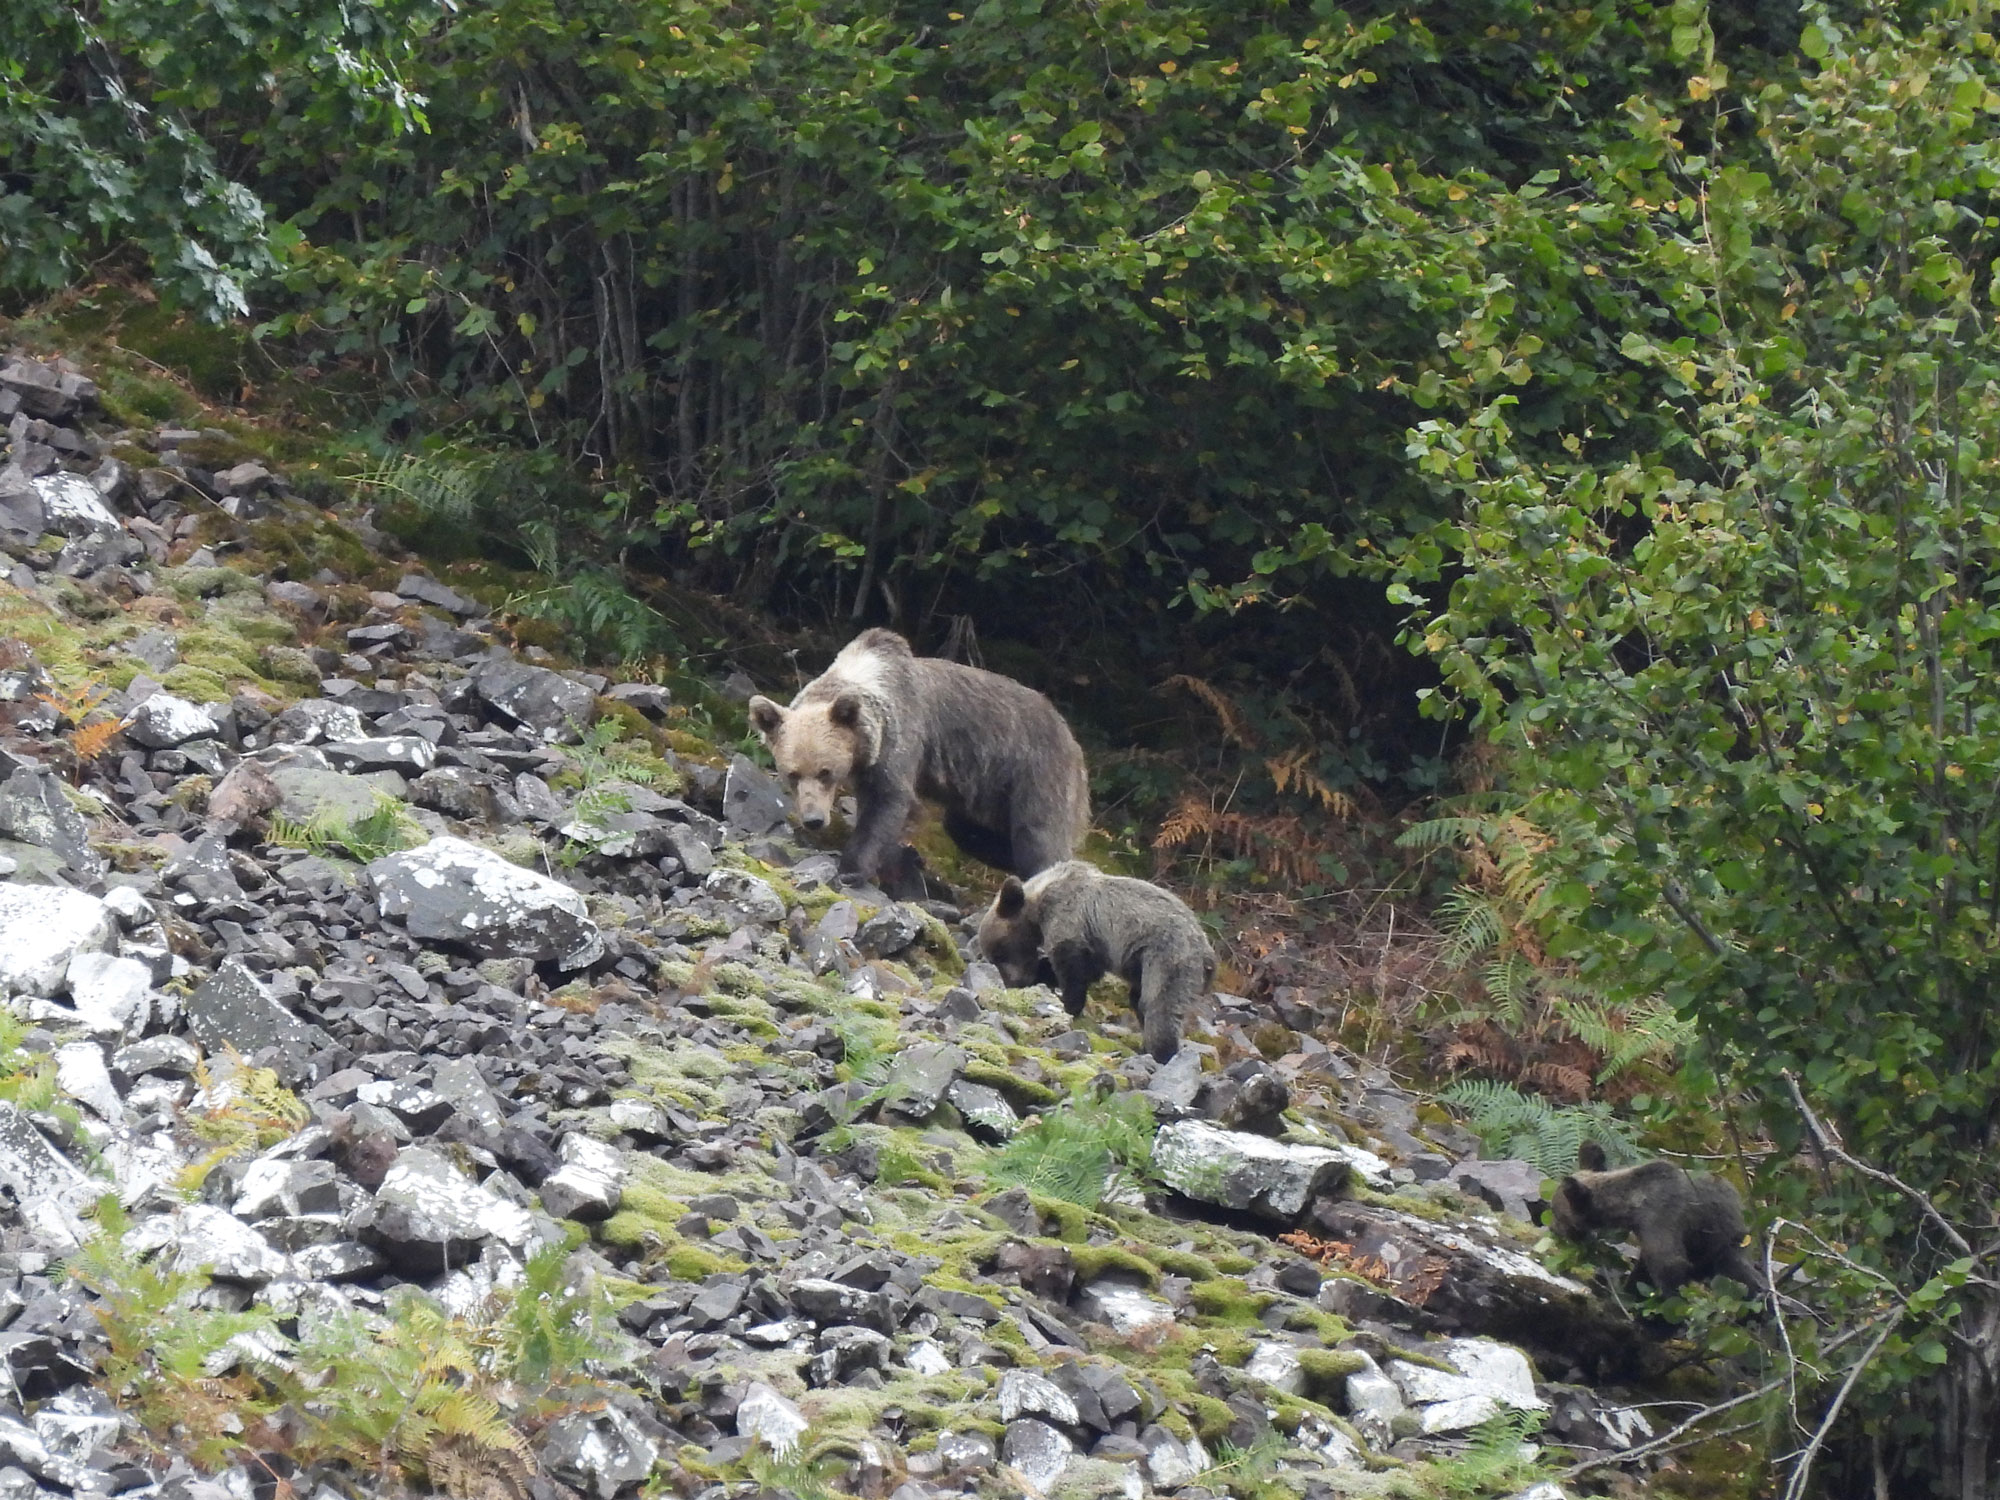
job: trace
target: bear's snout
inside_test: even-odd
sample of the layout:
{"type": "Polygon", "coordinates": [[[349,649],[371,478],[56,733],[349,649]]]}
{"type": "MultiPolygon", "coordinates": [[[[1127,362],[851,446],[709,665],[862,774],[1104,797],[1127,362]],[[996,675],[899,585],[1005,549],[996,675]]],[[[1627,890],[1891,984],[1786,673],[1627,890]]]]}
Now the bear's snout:
{"type": "Polygon", "coordinates": [[[801,813],[800,820],[803,827],[810,831],[816,831],[822,829],[828,822],[827,817],[822,813],[814,811],[801,813]]]}

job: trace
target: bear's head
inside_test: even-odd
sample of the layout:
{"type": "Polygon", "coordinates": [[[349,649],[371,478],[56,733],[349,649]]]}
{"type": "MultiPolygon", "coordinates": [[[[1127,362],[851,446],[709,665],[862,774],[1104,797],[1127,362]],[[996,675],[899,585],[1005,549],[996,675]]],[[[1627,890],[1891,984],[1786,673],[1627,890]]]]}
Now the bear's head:
{"type": "Polygon", "coordinates": [[[977,936],[980,952],[997,969],[1009,987],[1019,988],[1038,982],[1043,934],[1039,921],[1030,911],[1025,889],[1018,877],[1009,876],[981,921],[977,936]]]}
{"type": "Polygon", "coordinates": [[[874,748],[864,699],[848,691],[829,700],[812,702],[788,709],[765,697],[755,695],[748,704],[750,722],[770,750],[779,775],[792,798],[795,812],[804,829],[819,830],[830,821],[835,799],[857,771],[872,761],[874,748]]]}

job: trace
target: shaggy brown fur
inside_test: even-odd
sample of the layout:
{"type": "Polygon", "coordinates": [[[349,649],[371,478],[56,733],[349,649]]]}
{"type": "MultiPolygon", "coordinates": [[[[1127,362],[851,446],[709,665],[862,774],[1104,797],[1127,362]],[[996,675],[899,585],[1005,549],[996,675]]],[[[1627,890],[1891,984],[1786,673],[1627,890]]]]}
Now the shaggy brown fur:
{"type": "Polygon", "coordinates": [[[1005,677],[938,659],[914,657],[902,636],[871,628],[846,646],[825,673],[801,690],[788,708],[760,695],[750,700],[750,721],[770,748],[803,827],[825,827],[841,788],[852,785],[858,809],[855,827],[841,857],[841,871],[876,881],[893,895],[921,894],[921,874],[914,852],[902,845],[906,826],[919,796],[941,805],[946,830],[962,851],[1016,875],[1030,876],[1071,855],[1088,826],[1088,786],[1082,753],[1061,716],[1044,696],[1005,677]]]}
{"type": "Polygon", "coordinates": [[[1603,1149],[1588,1142],[1579,1155],[1580,1170],[1561,1181],[1551,1208],[1551,1225],[1564,1239],[1581,1240],[1595,1232],[1608,1230],[1634,1234],[1640,1244],[1640,1276],[1663,1293],[1672,1293],[1691,1280],[1727,1275],[1752,1291],[1765,1291],[1765,1282],[1741,1250],[1747,1232],[1740,1196],[1728,1181],[1710,1175],[1696,1176],[1669,1162],[1658,1160],[1608,1171],[1603,1149]]]}
{"type": "Polygon", "coordinates": [[[1142,880],[1105,875],[1081,861],[1067,861],[1025,881],[1009,877],[981,922],[978,938],[981,951],[1009,984],[1054,983],[1072,1016],[1083,1011],[1089,985],[1108,971],[1125,980],[1141,1020],[1146,1050],[1163,1062],[1178,1052],[1186,1007],[1212,986],[1215,962],[1206,934],[1192,911],[1173,894],[1142,880]]]}

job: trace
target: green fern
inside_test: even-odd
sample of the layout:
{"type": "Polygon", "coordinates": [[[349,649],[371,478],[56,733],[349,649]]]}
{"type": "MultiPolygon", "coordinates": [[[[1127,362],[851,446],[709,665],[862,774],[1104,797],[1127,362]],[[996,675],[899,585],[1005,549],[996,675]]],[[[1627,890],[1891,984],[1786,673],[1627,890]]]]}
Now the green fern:
{"type": "Polygon", "coordinates": [[[1547,1475],[1526,1449],[1545,1421],[1541,1414],[1508,1409],[1500,1412],[1471,1432],[1469,1446],[1461,1456],[1433,1465],[1426,1476],[1432,1492],[1452,1500],[1476,1500],[1481,1497],[1512,1493],[1525,1489],[1547,1475]]]}
{"type": "Polygon", "coordinates": [[[424,843],[425,833],[399,801],[379,792],[373,810],[359,819],[347,820],[326,807],[304,822],[281,814],[273,816],[266,839],[273,846],[298,848],[319,856],[343,854],[363,863],[424,843]]]}
{"type": "Polygon", "coordinates": [[[1144,1096],[1130,1091],[1100,1099],[1082,1092],[1022,1128],[994,1157],[986,1175],[997,1185],[1019,1185],[1040,1196],[1094,1208],[1101,1202],[1116,1170],[1141,1178],[1150,1171],[1155,1122],[1144,1096]]]}
{"type": "Polygon", "coordinates": [[[1588,1141],[1601,1145],[1610,1161],[1621,1165],[1640,1159],[1637,1144],[1627,1127],[1601,1102],[1564,1107],[1493,1080],[1474,1079],[1458,1081],[1439,1093],[1439,1101],[1465,1112],[1467,1125],[1493,1155],[1524,1160],[1552,1178],[1574,1171],[1582,1145],[1588,1141]]]}

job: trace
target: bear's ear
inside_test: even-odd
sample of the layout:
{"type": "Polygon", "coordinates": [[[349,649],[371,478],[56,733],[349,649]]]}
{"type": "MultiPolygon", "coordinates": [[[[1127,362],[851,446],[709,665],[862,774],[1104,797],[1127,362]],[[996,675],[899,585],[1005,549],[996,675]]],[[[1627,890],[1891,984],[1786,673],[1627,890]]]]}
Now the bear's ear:
{"type": "Polygon", "coordinates": [[[1607,1170],[1608,1160],[1603,1146],[1595,1141],[1585,1141],[1578,1149],[1578,1166],[1581,1170],[1599,1172],[1607,1170]]]}
{"type": "Polygon", "coordinates": [[[775,702],[758,694],[749,700],[748,713],[751,723],[760,736],[767,744],[771,742],[781,727],[786,716],[786,710],[775,702]]]}
{"type": "Polygon", "coordinates": [[[835,699],[830,708],[829,715],[831,722],[840,727],[852,730],[858,730],[862,722],[863,704],[859,695],[852,693],[843,693],[835,699]]]}
{"type": "Polygon", "coordinates": [[[1575,1175],[1564,1177],[1558,1188],[1556,1197],[1566,1205],[1571,1214],[1578,1217],[1588,1216],[1592,1207],[1592,1196],[1588,1188],[1575,1175]]]}
{"type": "Polygon", "coordinates": [[[997,915],[1004,919],[1017,918],[1025,908],[1026,899],[1024,886],[1017,877],[1008,876],[997,895],[995,910],[997,915]]]}

